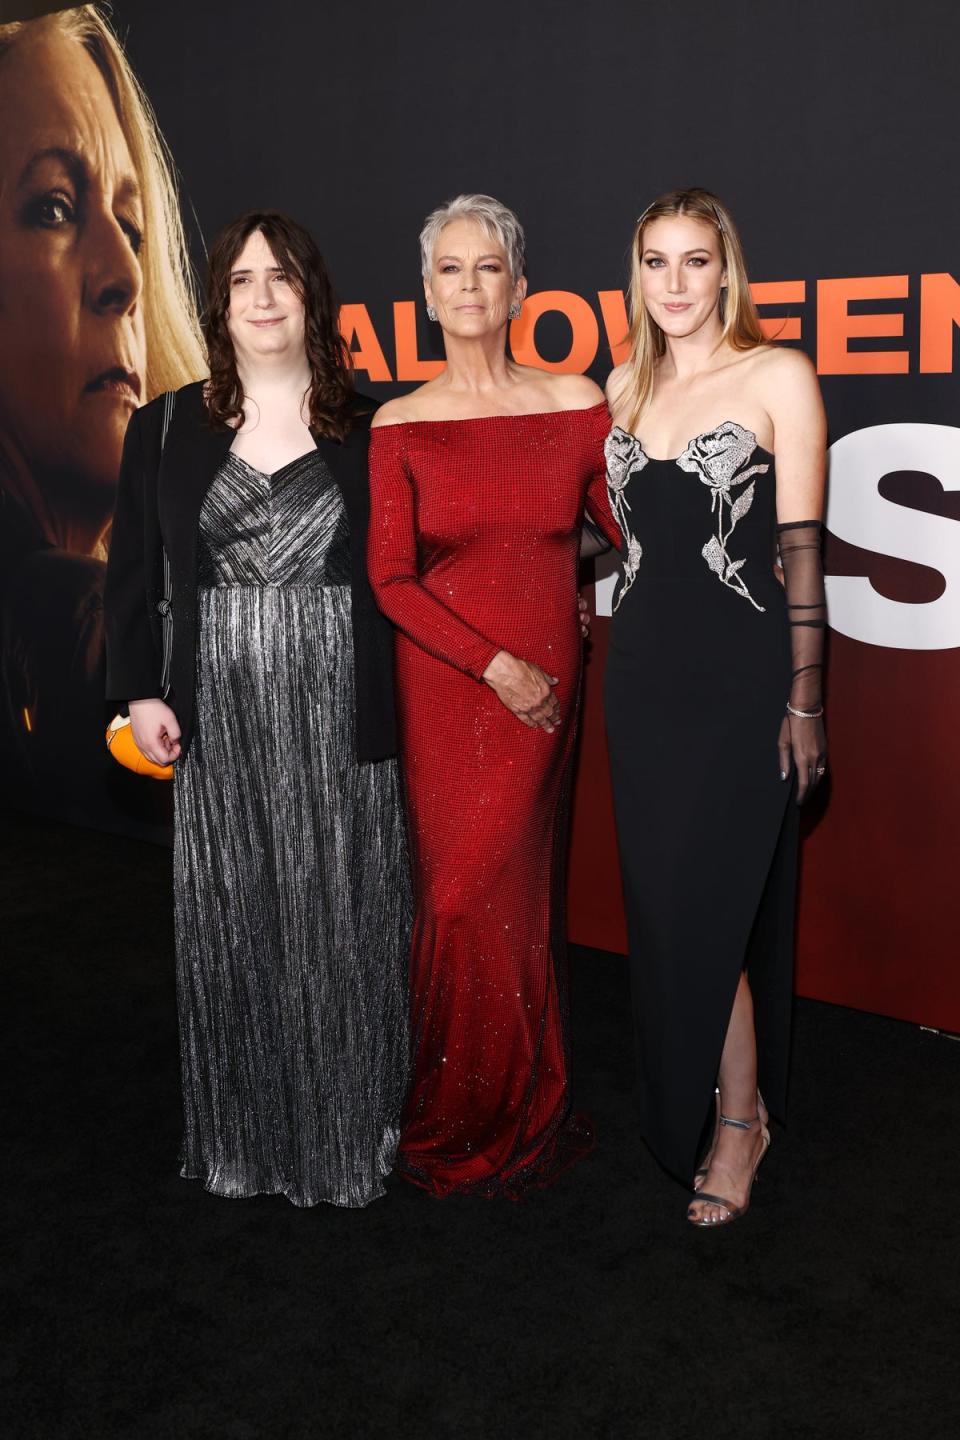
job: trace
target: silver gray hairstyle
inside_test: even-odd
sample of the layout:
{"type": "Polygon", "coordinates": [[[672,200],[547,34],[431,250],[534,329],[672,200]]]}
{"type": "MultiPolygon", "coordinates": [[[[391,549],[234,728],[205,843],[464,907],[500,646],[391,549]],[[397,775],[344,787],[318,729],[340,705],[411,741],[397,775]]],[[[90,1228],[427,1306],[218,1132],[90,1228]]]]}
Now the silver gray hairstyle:
{"type": "Polygon", "coordinates": [[[429,280],[432,268],[433,253],[442,229],[451,222],[461,219],[472,220],[480,224],[489,235],[496,238],[507,254],[512,279],[515,283],[524,274],[525,258],[525,239],[523,229],[515,213],[493,197],[483,194],[461,194],[428,214],[420,235],[420,243],[423,277],[429,280]]]}

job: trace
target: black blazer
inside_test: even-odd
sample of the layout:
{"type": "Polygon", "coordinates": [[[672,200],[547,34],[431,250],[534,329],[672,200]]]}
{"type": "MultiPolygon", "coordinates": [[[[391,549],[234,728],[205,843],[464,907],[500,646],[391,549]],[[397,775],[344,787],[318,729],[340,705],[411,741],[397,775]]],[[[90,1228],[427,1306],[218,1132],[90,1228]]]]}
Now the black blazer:
{"type": "MultiPolygon", "coordinates": [[[[203,381],[179,389],[168,434],[161,456],[162,396],[133,413],[126,433],[110,547],[104,598],[108,699],[121,703],[160,696],[162,641],[159,607],[163,597],[162,550],[164,546],[170,563],[173,625],[170,702],[182,727],[182,754],[186,754],[193,731],[196,652],[197,546],[200,509],[208,487],[236,434],[229,426],[211,427],[203,402],[203,381]]],[[[342,445],[312,432],[316,444],[342,491],[350,532],[352,556],[352,620],[355,666],[356,740],[359,761],[384,759],[396,753],[392,627],[376,607],[367,576],[366,557],[369,505],[367,463],[370,423],[377,402],[356,396],[353,426],[342,445]]]]}

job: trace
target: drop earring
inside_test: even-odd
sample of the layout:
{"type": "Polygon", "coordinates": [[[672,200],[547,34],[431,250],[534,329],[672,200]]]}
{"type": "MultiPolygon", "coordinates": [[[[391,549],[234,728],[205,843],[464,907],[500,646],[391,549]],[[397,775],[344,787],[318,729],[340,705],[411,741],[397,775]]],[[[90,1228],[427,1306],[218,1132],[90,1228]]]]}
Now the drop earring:
{"type": "Polygon", "coordinates": [[[508,318],[511,320],[515,320],[519,318],[521,311],[521,307],[518,302],[514,302],[510,307],[508,314],[508,318]]]}
{"type": "Polygon", "coordinates": [[[438,317],[436,309],[431,305],[427,305],[426,312],[428,319],[433,322],[436,322],[438,317]]]}

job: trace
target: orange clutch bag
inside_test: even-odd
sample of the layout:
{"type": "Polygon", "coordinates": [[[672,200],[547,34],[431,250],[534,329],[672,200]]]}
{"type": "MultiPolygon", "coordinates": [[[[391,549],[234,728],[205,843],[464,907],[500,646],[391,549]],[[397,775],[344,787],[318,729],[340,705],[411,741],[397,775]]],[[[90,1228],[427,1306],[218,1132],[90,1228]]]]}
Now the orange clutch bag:
{"type": "MultiPolygon", "coordinates": [[[[173,765],[158,765],[151,761],[141,752],[134,739],[129,718],[116,714],[106,729],[106,747],[118,763],[135,773],[160,780],[171,780],[173,776],[173,765]]],[[[163,549],[163,600],[156,606],[161,616],[163,639],[163,662],[161,684],[161,695],[166,698],[169,688],[169,676],[172,641],[172,617],[170,611],[171,589],[170,565],[165,549],[163,549]]],[[[175,402],[175,392],[168,392],[163,396],[164,404],[161,426],[160,453],[162,457],[175,402]]]]}
{"type": "Polygon", "coordinates": [[[131,730],[129,717],[116,715],[106,730],[106,744],[113,758],[120,764],[137,774],[161,780],[171,780],[173,776],[173,764],[161,766],[149,760],[140,750],[136,744],[131,730]]]}

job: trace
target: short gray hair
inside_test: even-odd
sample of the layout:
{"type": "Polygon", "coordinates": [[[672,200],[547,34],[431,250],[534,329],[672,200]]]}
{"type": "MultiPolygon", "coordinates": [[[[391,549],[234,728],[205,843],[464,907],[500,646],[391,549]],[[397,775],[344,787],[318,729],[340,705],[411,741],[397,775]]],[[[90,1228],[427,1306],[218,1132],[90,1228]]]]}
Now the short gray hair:
{"type": "Polygon", "coordinates": [[[433,253],[442,229],[454,221],[462,219],[475,221],[492,237],[496,238],[507,254],[512,279],[515,283],[524,274],[525,260],[525,240],[523,228],[515,213],[493,197],[483,194],[461,194],[433,211],[427,217],[420,235],[420,243],[423,277],[429,279],[432,268],[433,253]]]}

